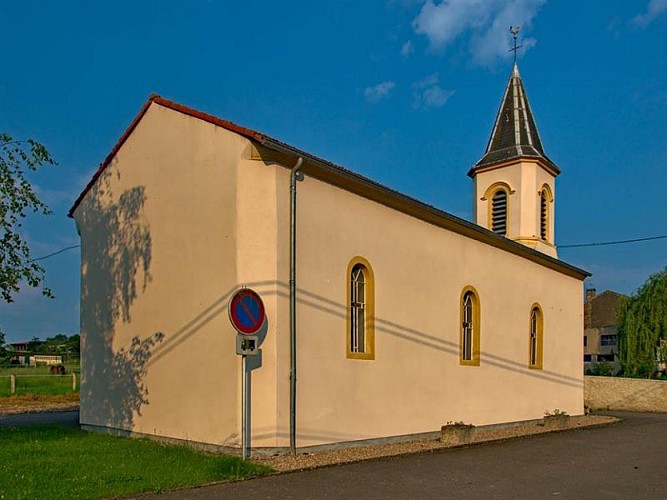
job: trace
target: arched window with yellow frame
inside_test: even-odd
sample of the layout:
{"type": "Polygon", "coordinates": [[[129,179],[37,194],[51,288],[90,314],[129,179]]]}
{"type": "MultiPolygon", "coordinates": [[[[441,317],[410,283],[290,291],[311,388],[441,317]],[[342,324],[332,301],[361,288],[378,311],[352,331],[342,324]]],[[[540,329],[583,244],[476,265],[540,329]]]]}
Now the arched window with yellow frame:
{"type": "Polygon", "coordinates": [[[374,275],[369,262],[362,257],[355,257],[349,262],[347,270],[347,357],[351,359],[360,359],[371,360],[375,359],[374,302],[374,275]]]}
{"type": "Polygon", "coordinates": [[[480,305],[479,296],[476,290],[471,286],[467,286],[462,290],[460,305],[460,364],[467,365],[479,366],[480,362],[480,330],[481,324],[480,305]]]}
{"type": "Polygon", "coordinates": [[[530,316],[529,339],[529,367],[535,369],[542,369],[543,365],[543,338],[544,320],[542,311],[540,305],[536,303],[531,306],[530,316]]]}

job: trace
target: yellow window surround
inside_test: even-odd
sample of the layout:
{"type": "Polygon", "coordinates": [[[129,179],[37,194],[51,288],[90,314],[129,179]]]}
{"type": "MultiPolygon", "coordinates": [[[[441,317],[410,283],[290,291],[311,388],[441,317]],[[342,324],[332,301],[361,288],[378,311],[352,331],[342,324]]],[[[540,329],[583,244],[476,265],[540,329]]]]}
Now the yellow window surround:
{"type": "Polygon", "coordinates": [[[460,353],[459,360],[461,365],[480,366],[480,349],[481,311],[479,295],[473,286],[466,286],[461,293],[460,302],[460,320],[459,324],[460,338],[460,353]],[[467,317],[465,303],[467,296],[471,299],[472,317],[467,317]],[[469,334],[470,338],[464,338],[466,335],[466,326],[469,326],[473,331],[469,334]],[[472,340],[472,346],[466,345],[472,340]],[[472,326],[466,324],[472,323],[472,326]]]}
{"type": "Polygon", "coordinates": [[[507,183],[499,181],[489,185],[481,199],[483,201],[487,201],[487,228],[493,231],[493,199],[498,191],[504,191],[506,195],[505,222],[505,237],[509,233],[510,213],[510,196],[515,193],[507,183]]]}
{"type": "Polygon", "coordinates": [[[529,353],[528,364],[530,369],[543,369],[543,340],[544,320],[542,310],[538,303],[534,303],[530,308],[529,323],[529,353]]]}
{"type": "Polygon", "coordinates": [[[368,260],[360,256],[356,256],[350,260],[347,269],[346,277],[347,287],[347,296],[346,301],[347,315],[346,329],[347,357],[349,359],[375,360],[375,310],[374,277],[372,268],[368,260]],[[362,266],[364,282],[364,294],[363,301],[364,317],[363,350],[354,351],[352,343],[353,331],[353,320],[352,316],[356,309],[352,302],[353,289],[352,280],[352,273],[356,265],[362,266]]]}

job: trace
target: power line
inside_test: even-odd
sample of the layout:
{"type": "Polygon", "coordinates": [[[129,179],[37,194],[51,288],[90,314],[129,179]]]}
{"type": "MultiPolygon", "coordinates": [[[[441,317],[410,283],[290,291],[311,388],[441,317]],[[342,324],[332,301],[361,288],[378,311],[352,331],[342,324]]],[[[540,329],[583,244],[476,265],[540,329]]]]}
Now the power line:
{"type": "MultiPolygon", "coordinates": [[[[561,249],[566,248],[578,248],[600,246],[605,246],[625,244],[649,241],[667,238],[667,235],[661,235],[657,236],[614,241],[606,242],[597,242],[577,244],[557,245],[557,248],[561,249]]],[[[61,249],[55,252],[31,260],[34,262],[46,259],[57,255],[72,249],[79,248],[81,245],[73,245],[61,249]]]]}
{"type": "Polygon", "coordinates": [[[74,245],[59,250],[50,254],[33,259],[31,260],[34,262],[46,259],[72,249],[78,248],[81,246],[79,245],[74,245]]]}
{"type": "Polygon", "coordinates": [[[663,239],[667,238],[667,235],[656,236],[643,238],[605,242],[589,243],[578,244],[564,245],[557,245],[557,248],[561,249],[564,248],[579,248],[583,247],[604,246],[625,244],[632,243],[654,240],[663,239]]]}

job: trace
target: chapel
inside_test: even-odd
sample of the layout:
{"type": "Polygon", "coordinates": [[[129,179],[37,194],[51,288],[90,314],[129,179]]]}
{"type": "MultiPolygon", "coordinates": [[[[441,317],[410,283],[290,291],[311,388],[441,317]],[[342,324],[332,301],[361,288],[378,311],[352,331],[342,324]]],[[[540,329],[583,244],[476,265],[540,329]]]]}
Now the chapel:
{"type": "Polygon", "coordinates": [[[70,211],[81,239],[81,425],[88,430],[156,438],[233,451],[240,449],[244,409],[249,423],[245,436],[254,452],[271,452],[434,436],[447,421],[483,426],[533,421],[556,409],[571,415],[583,415],[582,310],[583,281],[588,273],[557,258],[554,223],[557,165],[546,155],[518,68],[513,66],[485,152],[467,173],[473,179],[474,220],[464,220],[270,136],[153,94],[104,160],[70,211]],[[230,296],[245,286],[260,295],[267,311],[256,354],[243,359],[236,353],[236,334],[227,315],[230,296]],[[249,406],[242,405],[242,374],[250,380],[249,406]]]}

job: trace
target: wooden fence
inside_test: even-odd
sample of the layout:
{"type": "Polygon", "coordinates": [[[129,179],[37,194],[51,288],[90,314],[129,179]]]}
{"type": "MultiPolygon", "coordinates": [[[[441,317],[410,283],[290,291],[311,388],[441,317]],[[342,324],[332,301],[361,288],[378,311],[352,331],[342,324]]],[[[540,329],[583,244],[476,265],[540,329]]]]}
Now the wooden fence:
{"type": "Polygon", "coordinates": [[[78,382],[76,373],[72,372],[71,374],[61,375],[22,375],[24,374],[18,375],[13,374],[0,376],[0,381],[4,378],[9,379],[10,395],[16,394],[16,378],[40,378],[49,379],[53,380],[53,378],[67,378],[71,379],[71,384],[72,392],[76,391],[78,382]]]}

